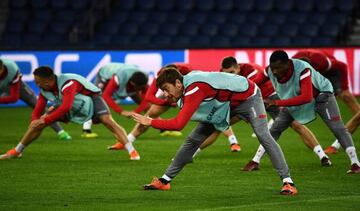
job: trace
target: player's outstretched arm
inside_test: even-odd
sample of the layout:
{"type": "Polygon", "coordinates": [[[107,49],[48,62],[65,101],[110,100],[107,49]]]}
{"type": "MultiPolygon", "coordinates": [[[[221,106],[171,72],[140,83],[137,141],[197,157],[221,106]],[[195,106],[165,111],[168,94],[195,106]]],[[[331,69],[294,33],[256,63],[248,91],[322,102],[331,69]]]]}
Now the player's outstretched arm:
{"type": "Polygon", "coordinates": [[[141,115],[141,114],[134,113],[133,112],[132,117],[134,120],[135,121],[143,125],[147,126],[151,125],[152,118],[141,115]]]}

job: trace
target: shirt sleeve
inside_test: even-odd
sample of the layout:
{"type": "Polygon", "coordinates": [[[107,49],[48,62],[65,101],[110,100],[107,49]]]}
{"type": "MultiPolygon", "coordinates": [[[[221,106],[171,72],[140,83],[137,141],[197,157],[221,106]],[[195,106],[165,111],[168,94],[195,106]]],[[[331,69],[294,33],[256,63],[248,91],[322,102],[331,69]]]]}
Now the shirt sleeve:
{"type": "Polygon", "coordinates": [[[0,97],[0,104],[14,103],[15,102],[19,99],[20,95],[20,80],[19,80],[15,82],[13,82],[10,86],[10,92],[8,96],[6,96],[0,97]]]}
{"type": "Polygon", "coordinates": [[[115,91],[116,93],[116,91],[119,87],[118,83],[116,81],[116,76],[113,76],[106,87],[103,93],[103,97],[105,101],[109,106],[111,108],[112,108],[115,112],[120,113],[124,110],[113,100],[112,96],[115,91]]]}
{"type": "Polygon", "coordinates": [[[47,101],[44,96],[40,93],[37,100],[34,110],[33,110],[31,119],[32,121],[40,118],[44,111],[46,107],[47,103],[47,101]]]}
{"type": "Polygon", "coordinates": [[[72,107],[75,96],[79,91],[82,87],[82,85],[78,82],[74,80],[70,80],[63,86],[62,90],[58,90],[62,92],[62,104],[52,112],[48,115],[46,116],[44,120],[47,125],[52,123],[56,121],[69,112],[72,107]]]}
{"type": "Polygon", "coordinates": [[[266,68],[264,71],[258,71],[258,74],[257,72],[256,77],[251,80],[256,84],[259,85],[264,83],[269,79],[266,70],[267,72],[266,68]]]}
{"type": "Polygon", "coordinates": [[[145,88],[145,89],[141,91],[141,102],[138,106],[134,111],[134,112],[138,113],[142,113],[140,112],[147,110],[150,106],[148,102],[148,101],[145,100],[145,96],[148,90],[148,87],[145,88]]]}
{"type": "Polygon", "coordinates": [[[207,94],[207,87],[205,87],[209,85],[202,84],[194,84],[189,86],[186,91],[184,95],[184,103],[182,108],[176,117],[171,119],[153,119],[151,122],[152,127],[159,129],[168,130],[182,130],[185,126],[190,120],[192,116],[196,111],[200,105],[202,101],[206,98],[207,94]]]}
{"type": "Polygon", "coordinates": [[[330,67],[332,71],[339,71],[340,75],[340,79],[341,85],[342,90],[347,90],[349,89],[348,76],[348,66],[344,63],[340,61],[336,60],[332,60],[331,63],[331,67],[330,67]]]}
{"type": "Polygon", "coordinates": [[[295,106],[305,104],[311,102],[311,101],[313,97],[313,90],[311,78],[311,73],[310,69],[306,69],[301,73],[300,78],[300,93],[298,96],[287,99],[281,100],[275,100],[276,105],[281,106],[295,106]]]}

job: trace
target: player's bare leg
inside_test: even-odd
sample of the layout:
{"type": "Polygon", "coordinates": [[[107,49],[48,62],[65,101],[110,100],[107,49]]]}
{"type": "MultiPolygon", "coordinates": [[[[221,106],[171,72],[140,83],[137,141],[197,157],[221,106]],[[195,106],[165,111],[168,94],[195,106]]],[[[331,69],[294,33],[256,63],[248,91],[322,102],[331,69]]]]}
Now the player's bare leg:
{"type": "Polygon", "coordinates": [[[338,96],[351,110],[353,114],[358,114],[356,113],[360,112],[360,106],[358,102],[355,97],[351,94],[349,90],[344,90],[340,92],[338,96]]]}

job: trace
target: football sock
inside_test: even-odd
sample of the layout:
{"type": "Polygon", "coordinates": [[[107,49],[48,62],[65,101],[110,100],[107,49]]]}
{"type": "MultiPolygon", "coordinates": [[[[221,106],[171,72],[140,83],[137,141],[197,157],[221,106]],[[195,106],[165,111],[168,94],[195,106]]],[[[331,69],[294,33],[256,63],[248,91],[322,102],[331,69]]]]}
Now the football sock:
{"type": "Polygon", "coordinates": [[[314,147],[313,150],[318,156],[320,160],[321,159],[324,157],[327,157],[322,148],[321,145],[318,145],[314,147]]]}
{"type": "Polygon", "coordinates": [[[133,134],[129,133],[131,134],[128,134],[127,138],[130,143],[131,141],[131,143],[135,141],[136,139],[136,138],[133,134]]]}
{"type": "Polygon", "coordinates": [[[23,150],[24,150],[26,146],[21,143],[19,143],[15,148],[15,150],[19,153],[23,152],[23,150]]]}
{"type": "Polygon", "coordinates": [[[283,179],[283,183],[289,183],[294,184],[294,183],[290,177],[285,178],[283,179]]]}
{"type": "Polygon", "coordinates": [[[260,163],[260,161],[265,152],[265,150],[262,145],[260,145],[255,155],[252,160],[255,162],[260,163]]]}
{"type": "Polygon", "coordinates": [[[159,179],[161,183],[162,182],[164,184],[168,184],[171,180],[171,178],[169,177],[165,174],[159,179]]]}
{"type": "Polygon", "coordinates": [[[351,165],[352,164],[356,163],[359,167],[360,165],[359,160],[358,160],[355,147],[353,146],[346,148],[346,150],[345,150],[351,161],[351,165]]]}
{"type": "Polygon", "coordinates": [[[340,144],[338,140],[336,139],[331,146],[337,149],[339,149],[341,145],[340,144]]]}
{"type": "Polygon", "coordinates": [[[237,139],[235,135],[230,135],[228,138],[228,140],[230,144],[230,145],[239,143],[237,141],[237,139]]]}
{"type": "Polygon", "coordinates": [[[85,131],[86,130],[90,130],[91,132],[92,120],[91,119],[89,120],[84,123],[83,124],[83,130],[85,131]]]}
{"type": "Polygon", "coordinates": [[[131,142],[127,142],[129,143],[125,144],[125,147],[129,153],[130,154],[134,149],[135,151],[135,149],[132,144],[131,142]]]}
{"type": "Polygon", "coordinates": [[[58,131],[57,134],[59,135],[65,131],[62,129],[58,131]]]}

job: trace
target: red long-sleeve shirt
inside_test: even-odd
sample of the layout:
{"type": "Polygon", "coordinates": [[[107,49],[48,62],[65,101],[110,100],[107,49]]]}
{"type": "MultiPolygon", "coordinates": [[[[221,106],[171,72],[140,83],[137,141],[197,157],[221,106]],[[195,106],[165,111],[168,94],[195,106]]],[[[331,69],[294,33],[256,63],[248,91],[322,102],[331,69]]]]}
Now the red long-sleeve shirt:
{"type": "Polygon", "coordinates": [[[332,55],[326,52],[319,50],[312,49],[308,49],[306,50],[302,50],[296,53],[292,58],[298,58],[296,59],[304,58],[308,59],[312,67],[323,75],[325,75],[330,72],[334,71],[338,71],[340,74],[341,88],[346,91],[349,87],[348,82],[348,66],[344,63],[338,60],[332,55]]]}
{"type": "MultiPolygon", "coordinates": [[[[52,123],[56,121],[62,117],[67,113],[69,112],[72,107],[73,102],[76,94],[79,93],[89,96],[90,96],[96,93],[86,89],[81,83],[75,80],[70,80],[64,84],[62,90],[61,89],[62,95],[62,104],[58,107],[52,112],[46,116],[44,120],[47,125],[52,123]]],[[[33,112],[32,115],[32,120],[39,119],[40,117],[43,113],[47,104],[47,101],[45,97],[41,94],[40,94],[33,112]]],[[[52,91],[55,95],[58,95],[59,91],[56,86],[55,86],[52,91]]]]}
{"type": "MultiPolygon", "coordinates": [[[[17,73],[11,83],[9,91],[9,95],[0,97],[0,104],[14,103],[19,99],[20,95],[21,76],[21,74],[19,73],[17,73]]],[[[2,75],[0,75],[0,80],[1,80],[7,76],[7,71],[6,68],[2,75]]]]}
{"type": "Polygon", "coordinates": [[[231,95],[230,102],[232,107],[236,106],[247,99],[254,94],[255,90],[255,84],[249,80],[249,88],[244,92],[232,92],[228,90],[219,90],[215,89],[206,83],[200,82],[196,82],[187,87],[184,91],[184,95],[183,100],[184,103],[182,108],[176,117],[171,119],[166,120],[160,119],[153,119],[151,122],[152,127],[165,130],[179,130],[183,129],[200,105],[203,100],[207,98],[215,98],[220,101],[227,101],[231,95]],[[193,90],[197,90],[191,94],[185,94],[193,90]]]}
{"type": "MultiPolygon", "coordinates": [[[[298,96],[287,99],[275,100],[275,104],[278,106],[295,106],[305,104],[311,102],[314,96],[318,95],[318,91],[314,89],[311,79],[311,70],[309,69],[304,69],[301,74],[300,77],[300,92],[298,96]]],[[[288,71],[281,79],[277,79],[279,83],[284,83],[288,81],[291,77],[294,71],[294,67],[292,62],[290,61],[289,60],[290,67],[288,71]]],[[[260,81],[267,80],[267,74],[266,73],[259,75],[256,79],[256,81],[260,81]]],[[[268,67],[266,71],[269,71],[268,67]]]]}
{"type": "MultiPolygon", "coordinates": [[[[116,78],[115,74],[110,80],[105,89],[103,93],[103,97],[106,102],[109,106],[111,108],[116,112],[120,114],[123,110],[120,105],[117,104],[112,97],[113,93],[117,91],[119,88],[116,78]]],[[[134,110],[134,112],[139,113],[148,108],[149,106],[148,102],[142,100],[138,107],[134,110]]],[[[134,87],[127,87],[127,89],[130,93],[132,88],[134,87]]],[[[141,92],[146,93],[147,91],[147,87],[141,92]]],[[[142,99],[144,99],[145,95],[144,93],[142,96],[142,99]]]]}
{"type": "Polygon", "coordinates": [[[260,82],[256,81],[256,77],[257,78],[259,74],[263,74],[264,68],[263,68],[260,66],[255,64],[245,63],[240,63],[240,71],[239,75],[241,75],[256,83],[260,89],[262,94],[262,97],[265,99],[269,97],[271,95],[275,93],[275,91],[269,78],[264,77],[266,78],[264,80],[260,82]]]}

